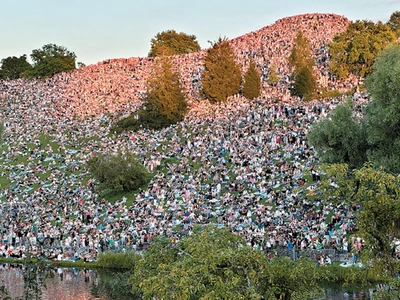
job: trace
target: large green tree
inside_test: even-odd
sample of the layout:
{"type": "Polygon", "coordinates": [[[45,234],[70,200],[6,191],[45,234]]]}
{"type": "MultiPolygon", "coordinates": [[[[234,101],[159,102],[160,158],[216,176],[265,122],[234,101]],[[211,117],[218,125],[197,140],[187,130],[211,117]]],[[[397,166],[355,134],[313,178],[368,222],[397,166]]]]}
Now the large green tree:
{"type": "Polygon", "coordinates": [[[290,55],[288,59],[289,64],[293,69],[292,75],[293,83],[291,87],[291,93],[292,95],[301,97],[306,99],[310,99],[313,93],[317,86],[316,79],[313,73],[313,67],[315,63],[311,51],[311,46],[307,38],[306,38],[301,30],[299,30],[294,41],[294,45],[290,55]]]}
{"type": "Polygon", "coordinates": [[[389,44],[395,42],[396,36],[391,27],[381,22],[373,23],[375,22],[363,20],[350,23],[350,24],[345,31],[335,36],[333,40],[329,45],[329,52],[331,56],[330,72],[339,78],[346,78],[350,72],[351,73],[361,76],[365,76],[371,73],[373,64],[379,52],[389,44]]]}
{"type": "Polygon", "coordinates": [[[226,101],[227,97],[238,94],[240,90],[241,80],[241,70],[239,64],[235,62],[233,50],[227,39],[219,38],[217,42],[213,43],[211,48],[207,49],[207,54],[205,58],[204,70],[202,73],[201,83],[202,87],[202,95],[213,103],[226,101]]]}
{"type": "Polygon", "coordinates": [[[350,207],[360,207],[356,212],[356,221],[358,230],[357,234],[363,238],[365,242],[364,249],[361,254],[365,257],[365,261],[369,261],[373,263],[374,270],[380,274],[384,274],[388,272],[393,276],[395,272],[399,271],[398,263],[394,260],[395,238],[400,238],[400,177],[386,172],[381,169],[374,169],[371,164],[366,164],[361,168],[350,172],[346,164],[334,164],[324,166],[324,175],[320,190],[324,199],[329,200],[337,204],[346,205],[350,207]]]}
{"type": "Polygon", "coordinates": [[[351,105],[341,105],[325,120],[314,126],[309,135],[310,142],[319,152],[324,161],[330,163],[346,163],[353,167],[358,167],[368,159],[376,168],[383,167],[385,171],[400,174],[400,49],[400,45],[392,45],[383,50],[375,61],[373,73],[367,78],[365,87],[372,97],[359,121],[354,117],[351,105]]]}
{"type": "Polygon", "coordinates": [[[371,102],[366,109],[365,118],[368,140],[369,145],[370,143],[369,159],[373,162],[374,166],[383,166],[385,170],[400,174],[400,45],[393,45],[383,50],[379,55],[374,65],[374,72],[366,79],[366,87],[372,98],[371,102]]]}
{"type": "Polygon", "coordinates": [[[250,62],[249,67],[247,71],[244,76],[244,79],[242,91],[243,96],[248,99],[253,99],[259,97],[261,93],[261,81],[259,72],[256,67],[254,60],[251,59],[250,62]]]}
{"type": "Polygon", "coordinates": [[[168,56],[178,54],[183,54],[187,53],[196,52],[200,50],[200,46],[198,43],[195,35],[189,35],[182,32],[178,33],[174,30],[168,30],[156,34],[156,35],[151,41],[151,49],[148,55],[151,57],[160,56],[168,56]]]}
{"type": "Polygon", "coordinates": [[[344,163],[349,165],[351,169],[361,167],[367,159],[367,140],[365,132],[360,120],[353,116],[353,102],[349,99],[344,103],[339,105],[330,113],[329,117],[313,125],[308,134],[309,143],[313,145],[322,161],[326,163],[344,163]]]}
{"type": "Polygon", "coordinates": [[[32,51],[31,58],[33,62],[33,69],[28,71],[24,73],[24,76],[31,78],[35,78],[39,77],[41,78],[50,77],[57,73],[64,72],[70,72],[76,68],[76,56],[74,52],[69,51],[66,47],[53,44],[46,44],[40,49],[36,49],[32,51]]]}
{"type": "Polygon", "coordinates": [[[141,292],[144,299],[296,299],[305,299],[315,292],[318,275],[316,264],[306,261],[292,262],[288,259],[276,260],[270,263],[263,252],[249,247],[241,237],[232,233],[227,229],[209,226],[205,227],[196,227],[193,234],[182,239],[174,244],[171,239],[158,238],[150,244],[150,248],[135,265],[134,273],[130,280],[133,287],[132,292],[141,292]]]}
{"type": "Polygon", "coordinates": [[[109,155],[100,153],[91,158],[88,162],[88,167],[94,178],[99,181],[99,189],[108,189],[119,192],[124,191],[130,191],[135,190],[145,185],[150,179],[150,175],[144,166],[139,162],[134,154],[128,152],[124,154],[121,152],[116,155],[109,155]]]}
{"type": "Polygon", "coordinates": [[[27,60],[27,55],[23,55],[19,57],[19,58],[15,56],[5,58],[1,60],[0,79],[9,80],[17,79],[21,77],[23,73],[28,71],[32,69],[32,67],[28,61],[27,60]]]}

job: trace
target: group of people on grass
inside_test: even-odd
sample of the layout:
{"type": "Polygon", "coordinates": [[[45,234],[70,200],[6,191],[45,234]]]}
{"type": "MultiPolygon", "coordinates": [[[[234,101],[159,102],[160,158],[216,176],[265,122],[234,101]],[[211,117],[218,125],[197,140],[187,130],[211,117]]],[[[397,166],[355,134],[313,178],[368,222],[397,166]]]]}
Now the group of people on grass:
{"type": "MultiPolygon", "coordinates": [[[[259,31],[231,41],[238,61],[245,66],[250,56],[255,59],[261,71],[271,63],[269,56],[281,75],[277,86],[264,85],[262,96],[258,99],[248,100],[238,95],[229,98],[226,103],[214,105],[196,98],[196,82],[200,75],[205,51],[175,57],[190,97],[191,108],[184,121],[158,131],[144,129],[137,132],[127,132],[117,135],[109,130],[118,118],[136,111],[146,90],[145,83],[151,73],[153,58],[135,58],[106,61],[86,67],[70,74],[63,73],[46,80],[0,81],[0,109],[5,131],[0,160],[1,179],[0,204],[0,254],[7,257],[24,257],[29,254],[58,260],[95,260],[98,253],[106,250],[141,249],[156,236],[166,236],[177,240],[192,233],[196,224],[228,227],[245,239],[250,246],[265,251],[291,246],[300,250],[329,248],[345,252],[346,237],[354,228],[354,210],[346,206],[336,207],[323,201],[315,191],[315,185],[320,176],[317,166],[319,162],[313,150],[307,142],[307,133],[312,124],[325,117],[344,97],[318,102],[305,103],[288,95],[287,64],[283,58],[289,54],[292,39],[300,28],[310,37],[316,55],[321,58],[319,69],[322,75],[327,62],[323,59],[325,51],[318,41],[328,41],[336,32],[345,28],[347,19],[334,15],[300,15],[297,20],[283,19],[259,31]],[[121,151],[134,152],[153,176],[147,188],[127,197],[122,196],[113,203],[103,198],[86,166],[87,160],[97,153],[115,154],[121,151]],[[328,24],[338,25],[326,31],[318,29],[328,24]]],[[[352,89],[354,83],[329,80],[330,88],[352,89]]],[[[362,105],[368,98],[359,96],[355,105],[362,105]]]]}

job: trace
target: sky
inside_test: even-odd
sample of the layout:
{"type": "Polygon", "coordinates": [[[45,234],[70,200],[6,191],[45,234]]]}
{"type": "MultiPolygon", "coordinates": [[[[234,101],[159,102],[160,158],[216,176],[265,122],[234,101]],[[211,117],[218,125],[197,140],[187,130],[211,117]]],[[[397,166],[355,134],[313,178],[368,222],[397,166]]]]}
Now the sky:
{"type": "Polygon", "coordinates": [[[32,51],[50,43],[65,47],[76,54],[78,62],[82,62],[87,65],[111,58],[145,57],[150,49],[150,41],[157,33],[170,29],[196,36],[201,47],[206,49],[209,45],[208,41],[214,41],[221,37],[234,38],[269,25],[282,18],[305,13],[333,13],[344,16],[353,21],[358,20],[387,21],[393,12],[400,9],[400,0],[190,0],[32,0],[0,0],[0,59],[12,56],[30,55],[32,51]]]}

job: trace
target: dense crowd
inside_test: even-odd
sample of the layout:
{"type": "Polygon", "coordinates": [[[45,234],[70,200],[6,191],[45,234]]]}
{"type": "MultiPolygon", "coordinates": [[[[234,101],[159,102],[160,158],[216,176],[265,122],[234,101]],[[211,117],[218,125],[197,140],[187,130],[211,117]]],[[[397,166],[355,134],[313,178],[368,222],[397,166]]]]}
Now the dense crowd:
{"type": "MultiPolygon", "coordinates": [[[[22,79],[0,83],[1,117],[5,125],[5,135],[0,162],[2,177],[0,213],[1,217],[0,254],[7,257],[24,257],[28,253],[53,259],[95,259],[98,253],[105,250],[138,249],[149,243],[154,236],[167,236],[177,240],[192,232],[194,224],[227,226],[245,238],[249,245],[266,251],[278,247],[295,247],[300,250],[330,248],[347,252],[352,244],[354,250],[362,245],[355,239],[347,241],[345,236],[354,229],[354,209],[326,204],[316,194],[311,201],[305,196],[314,194],[314,181],[318,180],[317,158],[307,142],[306,134],[312,124],[327,115],[342,99],[305,103],[288,96],[288,67],[285,58],[290,52],[292,41],[298,29],[302,29],[311,40],[321,74],[326,70],[326,55],[325,44],[337,32],[344,29],[349,20],[335,15],[314,14],[284,19],[257,32],[232,40],[237,59],[244,65],[250,57],[255,58],[260,69],[267,72],[271,62],[278,68],[281,80],[276,87],[264,85],[262,97],[252,102],[236,95],[223,104],[215,105],[195,99],[205,51],[175,57],[191,97],[191,109],[184,121],[160,131],[142,130],[135,133],[125,132],[119,136],[109,131],[118,116],[124,116],[136,110],[140,105],[146,82],[151,73],[152,58],[135,58],[106,61],[80,69],[71,74],[59,74],[45,81],[29,81],[22,79]],[[132,204],[128,205],[125,196],[112,203],[102,198],[85,166],[88,159],[98,152],[114,154],[119,151],[129,151],[137,154],[141,161],[154,176],[147,189],[138,192],[132,204]]],[[[331,78],[326,83],[348,90],[353,88],[354,82],[335,83],[331,78]]],[[[356,104],[361,106],[367,99],[359,94],[356,104]]]]}

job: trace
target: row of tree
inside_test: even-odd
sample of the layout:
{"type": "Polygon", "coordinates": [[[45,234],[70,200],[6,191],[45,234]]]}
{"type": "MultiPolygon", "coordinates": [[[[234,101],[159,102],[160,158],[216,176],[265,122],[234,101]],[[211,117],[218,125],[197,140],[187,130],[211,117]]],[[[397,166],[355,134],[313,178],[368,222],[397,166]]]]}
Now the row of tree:
{"type": "MultiPolygon", "coordinates": [[[[143,128],[159,129],[181,121],[184,117],[188,109],[187,102],[187,96],[182,86],[180,75],[170,58],[164,56],[158,59],[158,63],[154,68],[147,86],[147,92],[144,98],[144,105],[141,109],[124,119],[120,120],[114,130],[118,132],[125,130],[136,130],[143,128]]],[[[228,40],[220,38],[207,52],[204,68],[201,80],[201,94],[212,103],[224,102],[230,96],[237,94],[242,93],[244,97],[251,99],[259,97],[261,90],[261,84],[260,75],[254,62],[250,61],[249,67],[242,80],[242,75],[240,65],[235,61],[233,51],[228,40]]]]}
{"type": "Polygon", "coordinates": [[[70,72],[76,68],[76,57],[75,53],[68,50],[64,46],[60,46],[53,44],[46,44],[42,48],[33,50],[30,56],[33,64],[29,63],[25,54],[19,57],[14,56],[5,58],[1,60],[0,76],[0,80],[12,80],[20,78],[41,78],[50,77],[61,72],[70,72]]]}

